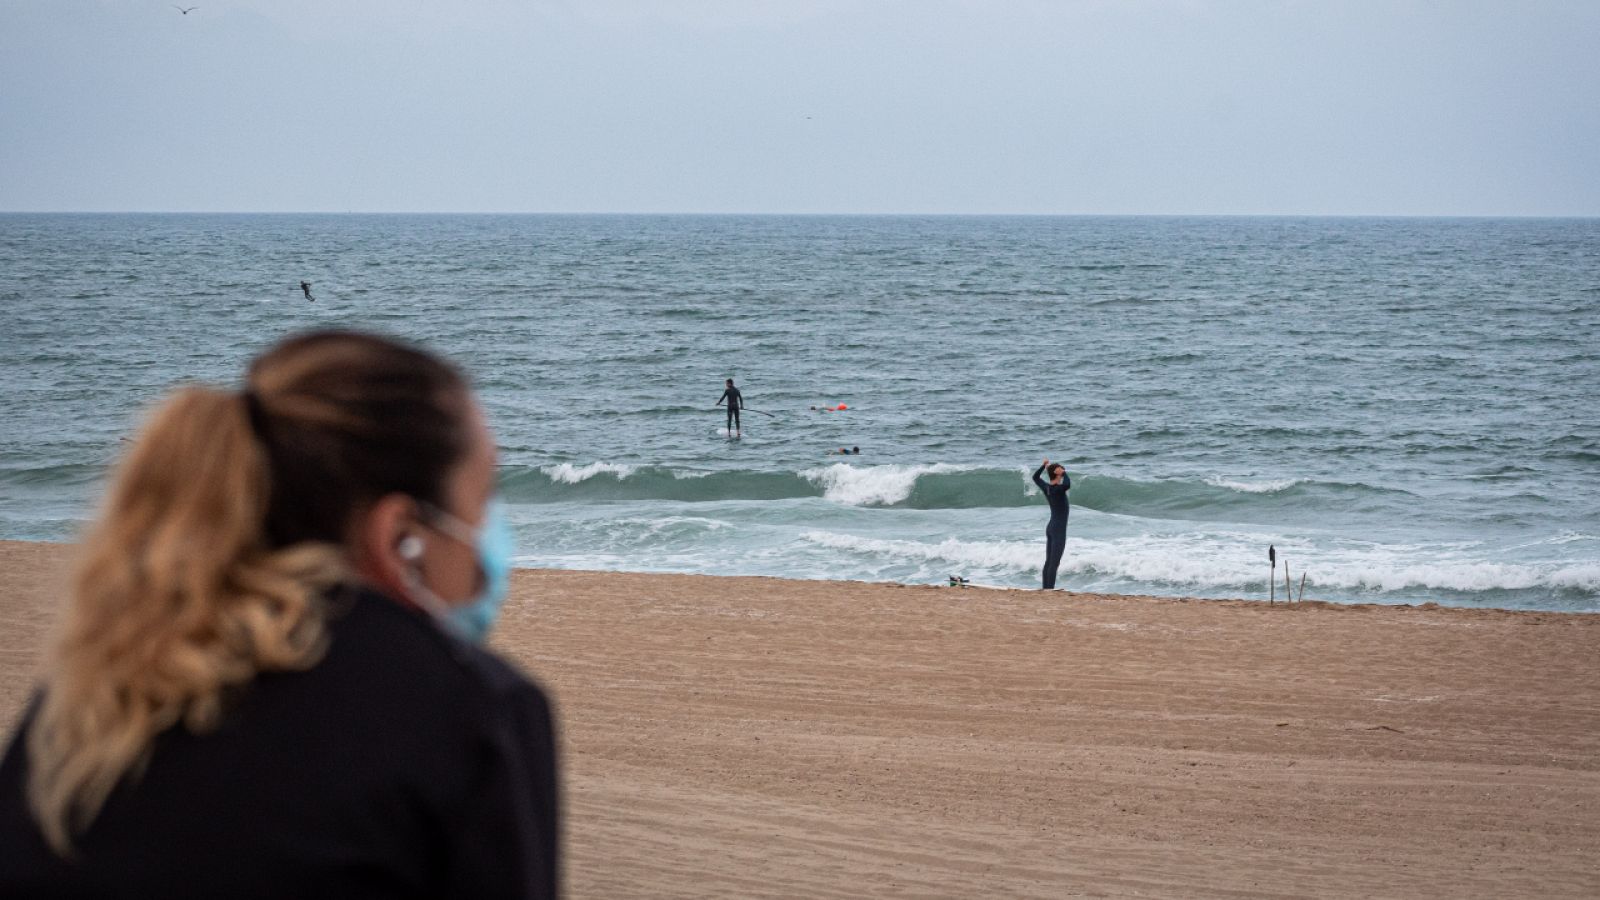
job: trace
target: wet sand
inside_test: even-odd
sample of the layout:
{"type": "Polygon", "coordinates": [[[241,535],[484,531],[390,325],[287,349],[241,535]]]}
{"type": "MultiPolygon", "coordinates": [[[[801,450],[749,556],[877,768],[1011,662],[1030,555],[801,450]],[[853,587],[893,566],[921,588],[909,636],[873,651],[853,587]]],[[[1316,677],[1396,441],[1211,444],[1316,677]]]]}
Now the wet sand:
{"type": "MultiPolygon", "coordinates": [[[[544,682],[556,696],[564,730],[569,896],[585,898],[740,897],[1600,897],[1600,616],[1436,608],[1268,604],[770,579],[520,570],[495,645],[544,682]]],[[[70,547],[0,542],[0,717],[9,722],[25,698],[70,547]]]]}

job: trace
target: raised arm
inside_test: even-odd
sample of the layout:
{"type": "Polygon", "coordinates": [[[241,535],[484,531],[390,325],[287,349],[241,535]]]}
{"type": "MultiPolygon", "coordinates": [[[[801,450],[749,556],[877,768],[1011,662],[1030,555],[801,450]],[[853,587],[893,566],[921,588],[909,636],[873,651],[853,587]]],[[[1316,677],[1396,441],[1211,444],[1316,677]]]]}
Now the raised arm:
{"type": "Polygon", "coordinates": [[[1039,488],[1041,492],[1047,492],[1049,484],[1040,477],[1048,464],[1048,459],[1032,473],[1032,479],[1035,485],[1039,488]]]}

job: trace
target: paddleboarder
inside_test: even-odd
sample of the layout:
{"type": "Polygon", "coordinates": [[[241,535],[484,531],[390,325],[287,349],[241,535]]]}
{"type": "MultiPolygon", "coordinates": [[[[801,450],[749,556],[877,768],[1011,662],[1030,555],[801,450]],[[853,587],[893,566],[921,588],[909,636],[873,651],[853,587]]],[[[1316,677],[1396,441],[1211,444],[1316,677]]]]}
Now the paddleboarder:
{"type": "Polygon", "coordinates": [[[725,380],[725,390],[715,405],[722,406],[726,400],[727,412],[727,431],[734,436],[742,436],[742,425],[740,421],[740,413],[743,407],[742,393],[735,385],[732,377],[725,380]]]}
{"type": "Polygon", "coordinates": [[[1054,589],[1057,573],[1064,550],[1070,507],[1067,493],[1070,488],[1070,480],[1061,464],[1052,462],[1046,458],[1032,476],[1033,482],[1045,496],[1050,506],[1051,514],[1046,529],[1047,547],[1042,579],[1044,589],[1054,589]],[[1050,479],[1048,483],[1040,476],[1048,471],[1050,479]]]}

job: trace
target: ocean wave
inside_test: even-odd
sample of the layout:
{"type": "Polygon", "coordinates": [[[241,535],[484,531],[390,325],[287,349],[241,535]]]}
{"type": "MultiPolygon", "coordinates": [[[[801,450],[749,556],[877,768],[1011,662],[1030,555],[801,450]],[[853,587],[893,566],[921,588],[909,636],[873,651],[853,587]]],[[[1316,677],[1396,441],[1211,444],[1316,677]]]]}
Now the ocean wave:
{"type": "MultiPolygon", "coordinates": [[[[534,466],[507,464],[499,472],[501,489],[509,500],[520,503],[647,500],[704,501],[758,501],[817,498],[844,506],[867,508],[950,509],[1009,508],[1044,504],[1024,468],[991,468],[943,463],[866,465],[842,462],[794,471],[718,470],[598,461],[585,464],[569,462],[534,466]]],[[[1406,492],[1369,485],[1290,478],[1254,480],[1215,475],[1199,479],[1133,479],[1078,472],[1070,494],[1073,506],[1100,512],[1154,518],[1259,520],[1302,507],[1381,507],[1410,497],[1406,492]]],[[[106,477],[107,468],[91,464],[0,468],[0,484],[46,488],[91,486],[106,477]]]]}
{"type": "Polygon", "coordinates": [[[87,464],[61,464],[29,467],[25,466],[12,466],[0,467],[0,484],[34,487],[74,487],[94,484],[106,477],[110,470],[110,466],[87,464]]]}
{"type": "MultiPolygon", "coordinates": [[[[739,469],[713,470],[600,462],[583,465],[570,463],[541,466],[504,466],[500,472],[502,489],[512,501],[529,503],[592,500],[646,500],[711,501],[816,498],[851,507],[930,509],[1003,508],[1039,505],[1044,502],[1023,468],[991,468],[943,463],[866,465],[841,462],[789,472],[739,469]]],[[[1371,485],[1292,478],[1251,480],[1215,475],[1199,479],[1134,479],[1082,473],[1073,478],[1072,503],[1080,508],[1125,515],[1178,519],[1224,516],[1252,518],[1315,505],[1348,507],[1389,503],[1411,497],[1403,491],[1371,485]]]]}
{"type": "Polygon", "coordinates": [[[1548,539],[1547,543],[1558,545],[1563,545],[1577,542],[1590,541],[1600,541],[1600,535],[1571,531],[1565,531],[1552,538],[1548,539]]]}
{"type": "Polygon", "coordinates": [[[945,464],[857,466],[841,463],[793,472],[748,470],[701,470],[685,468],[596,462],[586,465],[567,463],[545,466],[503,466],[500,472],[500,487],[510,501],[526,503],[601,500],[756,501],[816,497],[847,506],[897,506],[932,509],[1019,506],[1041,501],[1036,495],[1030,498],[1026,475],[1019,470],[986,469],[945,464]]]}
{"type": "Polygon", "coordinates": [[[1600,462],[1600,450],[1590,449],[1552,451],[1541,454],[1541,458],[1577,462],[1600,462]]]}
{"type": "Polygon", "coordinates": [[[670,539],[678,540],[700,538],[711,532],[725,531],[735,527],[732,523],[712,518],[696,516],[671,515],[659,517],[633,517],[614,520],[613,524],[624,528],[638,538],[659,540],[670,539]]]}
{"type": "Polygon", "coordinates": [[[499,488],[507,500],[516,503],[577,502],[605,502],[651,500],[700,501],[789,499],[816,495],[820,492],[797,474],[743,470],[721,471],[598,462],[586,465],[564,463],[548,466],[503,465],[499,473],[499,488]]]}
{"type": "Polygon", "coordinates": [[[891,506],[905,503],[912,495],[919,480],[926,476],[965,473],[983,473],[982,469],[943,464],[921,465],[903,465],[895,464],[859,467],[837,462],[833,465],[802,471],[800,476],[821,487],[824,499],[850,506],[891,506]]]}
{"type": "Polygon", "coordinates": [[[1070,495],[1074,505],[1103,512],[1147,517],[1187,519],[1226,516],[1252,520],[1310,508],[1388,508],[1413,496],[1407,491],[1370,484],[1290,478],[1249,481],[1214,475],[1197,480],[1179,479],[1140,480],[1088,474],[1075,477],[1070,495]]]}
{"type": "MultiPolygon", "coordinates": [[[[1170,536],[1145,536],[1129,539],[1100,540],[1070,537],[1059,575],[1079,589],[1152,590],[1238,595],[1257,589],[1266,592],[1266,574],[1240,553],[1223,553],[1215,540],[1170,536]]],[[[888,565],[915,566],[914,578],[940,578],[950,574],[1019,587],[1033,586],[1044,559],[1044,540],[968,541],[947,538],[936,542],[868,537],[812,530],[801,536],[807,543],[845,553],[869,570],[882,570],[888,565]]]]}
{"type": "Polygon", "coordinates": [[[1218,475],[1205,478],[1204,483],[1212,486],[1245,493],[1259,494],[1264,493],[1276,493],[1287,489],[1301,483],[1303,479],[1294,478],[1270,480],[1259,482],[1248,482],[1229,479],[1223,476],[1218,475]]]}
{"type": "Polygon", "coordinates": [[[1545,579],[1555,587],[1593,592],[1600,591],[1600,562],[1559,567],[1545,579]]]}
{"type": "MultiPolygon", "coordinates": [[[[1070,537],[1060,571],[1061,575],[1092,583],[1109,579],[1128,584],[1162,585],[1189,590],[1244,591],[1256,583],[1265,591],[1266,575],[1256,576],[1255,567],[1240,554],[1218,553],[1215,541],[1173,537],[1142,536],[1135,539],[1100,540],[1070,537]]],[[[926,568],[930,574],[944,571],[1019,585],[1028,585],[1041,569],[1044,553],[1044,540],[968,541],[949,538],[934,542],[870,537],[811,530],[801,535],[805,542],[855,556],[882,557],[885,562],[938,564],[926,568]]]]}
{"type": "Polygon", "coordinates": [[[1393,594],[1422,591],[1448,591],[1467,594],[1502,591],[1552,590],[1600,591],[1600,563],[1512,563],[1476,560],[1436,558],[1426,562],[1391,560],[1375,563],[1369,560],[1337,562],[1326,566],[1310,565],[1311,577],[1318,586],[1393,594]]]}
{"type": "Polygon", "coordinates": [[[555,482],[565,484],[577,484],[601,475],[611,475],[620,480],[632,475],[637,467],[628,465],[602,462],[596,462],[585,466],[575,466],[570,463],[563,463],[539,469],[555,482]]]}

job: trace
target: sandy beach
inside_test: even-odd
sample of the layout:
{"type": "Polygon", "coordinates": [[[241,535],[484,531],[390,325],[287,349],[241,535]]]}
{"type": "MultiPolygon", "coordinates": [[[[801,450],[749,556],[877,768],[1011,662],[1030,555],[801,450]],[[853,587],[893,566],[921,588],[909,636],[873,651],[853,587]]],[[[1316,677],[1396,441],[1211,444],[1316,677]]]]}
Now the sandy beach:
{"type": "MultiPolygon", "coordinates": [[[[495,645],[546,684],[557,698],[563,729],[568,810],[568,889],[571,897],[1592,897],[1600,895],[1600,616],[1419,607],[1287,605],[856,583],[562,571],[519,571],[495,645]]],[[[0,717],[10,723],[26,698],[71,549],[63,545],[0,542],[0,717]]]]}

